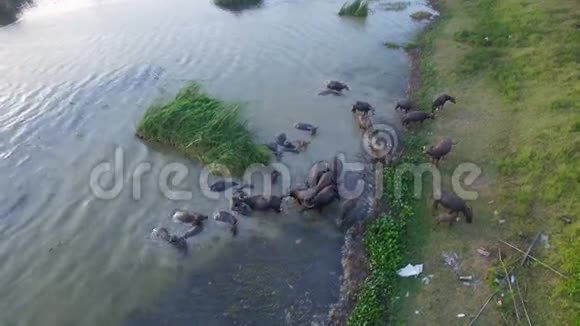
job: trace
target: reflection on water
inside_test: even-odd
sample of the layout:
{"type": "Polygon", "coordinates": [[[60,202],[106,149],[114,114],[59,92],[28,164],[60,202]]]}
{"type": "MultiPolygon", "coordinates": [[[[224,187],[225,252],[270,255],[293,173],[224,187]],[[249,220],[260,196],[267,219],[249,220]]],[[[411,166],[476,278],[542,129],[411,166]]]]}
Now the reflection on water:
{"type": "Polygon", "coordinates": [[[148,238],[153,227],[165,226],[175,233],[183,232],[185,227],[171,222],[170,213],[177,207],[208,214],[227,205],[226,200],[211,200],[200,196],[198,177],[200,167],[171,151],[144,144],[134,137],[135,125],[147,107],[157,99],[170,99],[188,80],[201,80],[208,92],[225,99],[248,104],[244,113],[258,141],[265,142],[282,130],[293,139],[308,137],[291,126],[299,120],[319,125],[319,132],[306,153],[283,157],[297,181],[303,180],[309,165],[343,151],[353,161],[360,150],[360,138],[348,109],[355,100],[368,100],[385,119],[393,119],[392,102],[406,93],[407,59],[403,52],[384,49],[383,41],[404,42],[420,27],[407,16],[420,5],[416,4],[401,12],[376,11],[366,22],[340,18],[335,14],[343,1],[270,0],[260,8],[236,14],[216,8],[210,1],[98,0],[41,0],[16,23],[0,28],[0,190],[0,279],[0,325],[54,325],[265,324],[306,324],[325,315],[329,304],[336,301],[341,237],[331,222],[334,209],[329,209],[316,219],[304,219],[294,214],[263,214],[241,220],[237,238],[213,222],[189,243],[191,255],[181,258],[173,249],[148,238]],[[123,190],[115,200],[99,200],[88,189],[90,170],[103,161],[112,162],[118,146],[125,152],[123,190]],[[166,199],[157,187],[160,170],[169,162],[181,162],[191,170],[186,182],[175,187],[194,190],[193,200],[176,202],[166,199]],[[326,79],[344,80],[353,89],[343,97],[321,97],[316,95],[326,79]],[[144,175],[142,199],[134,200],[131,191],[132,171],[143,162],[151,163],[152,170],[144,175]]]}

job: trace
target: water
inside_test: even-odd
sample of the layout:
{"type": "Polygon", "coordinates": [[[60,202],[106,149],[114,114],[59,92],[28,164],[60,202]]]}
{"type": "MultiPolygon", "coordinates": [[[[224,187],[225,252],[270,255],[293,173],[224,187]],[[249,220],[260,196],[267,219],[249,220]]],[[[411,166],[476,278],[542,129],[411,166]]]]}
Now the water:
{"type": "Polygon", "coordinates": [[[380,115],[393,120],[392,101],[405,95],[408,61],[403,52],[385,49],[383,41],[407,42],[421,25],[410,20],[409,14],[423,6],[415,2],[404,12],[375,11],[366,21],[339,18],[336,13],[343,1],[267,0],[263,7],[237,14],[217,9],[210,1],[96,0],[39,1],[14,24],[0,28],[0,259],[0,325],[243,325],[304,324],[323,319],[330,304],[337,300],[342,237],[331,221],[332,209],[313,219],[267,213],[242,220],[237,238],[210,222],[202,234],[189,241],[190,255],[183,258],[171,248],[148,238],[153,227],[166,226],[173,232],[182,232],[184,227],[171,222],[168,215],[179,206],[208,214],[227,205],[226,200],[210,200],[199,194],[199,166],[170,151],[145,144],[134,137],[136,123],[150,104],[159,99],[169,99],[189,80],[200,80],[207,91],[226,100],[246,103],[245,117],[259,141],[269,141],[278,131],[286,131],[292,139],[307,137],[291,127],[296,120],[319,124],[319,133],[305,154],[283,157],[297,181],[303,179],[311,163],[343,151],[353,161],[360,151],[360,138],[348,110],[354,100],[366,100],[375,105],[380,115]],[[116,148],[122,149],[125,174],[117,178],[124,187],[120,195],[110,201],[96,198],[89,188],[90,171],[101,162],[113,162],[116,148]],[[181,162],[191,169],[186,181],[174,188],[194,190],[193,200],[171,201],[157,187],[160,170],[170,162],[181,162]],[[346,81],[352,89],[344,98],[316,96],[324,81],[331,78],[346,81]],[[153,169],[143,177],[141,200],[134,200],[131,174],[141,162],[149,162],[153,169]]]}

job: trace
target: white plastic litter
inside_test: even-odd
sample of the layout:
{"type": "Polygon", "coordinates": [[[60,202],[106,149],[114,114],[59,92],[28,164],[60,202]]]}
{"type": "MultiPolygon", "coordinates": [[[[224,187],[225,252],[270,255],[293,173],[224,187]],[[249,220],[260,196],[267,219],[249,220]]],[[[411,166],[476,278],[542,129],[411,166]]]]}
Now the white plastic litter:
{"type": "Polygon", "coordinates": [[[423,269],[423,264],[414,265],[410,264],[407,265],[407,266],[397,271],[397,275],[404,277],[416,276],[422,273],[423,269]]]}

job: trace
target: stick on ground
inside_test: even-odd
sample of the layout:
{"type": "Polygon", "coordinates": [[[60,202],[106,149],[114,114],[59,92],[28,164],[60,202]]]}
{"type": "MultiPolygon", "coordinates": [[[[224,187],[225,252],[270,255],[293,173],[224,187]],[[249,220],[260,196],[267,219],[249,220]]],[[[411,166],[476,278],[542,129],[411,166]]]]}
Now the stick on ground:
{"type": "Polygon", "coordinates": [[[528,313],[522,296],[517,280],[515,280],[515,286],[518,293],[518,295],[520,298],[521,303],[529,326],[532,326],[532,324],[528,313]]]}
{"type": "Polygon", "coordinates": [[[521,266],[523,266],[527,260],[533,248],[539,239],[542,233],[542,231],[538,232],[534,239],[528,248],[521,261],[521,266]]]}
{"type": "Polygon", "coordinates": [[[470,322],[468,326],[470,326],[474,324],[475,322],[479,317],[491,300],[497,293],[497,291],[493,293],[484,304],[479,311],[472,321],[470,322]]]}
{"type": "Polygon", "coordinates": [[[510,292],[512,296],[513,300],[517,323],[520,324],[521,320],[520,321],[519,311],[517,307],[517,302],[515,298],[516,297],[512,287],[510,277],[508,273],[502,258],[501,255],[501,249],[498,249],[498,257],[505,274],[505,280],[507,281],[510,292]]]}
{"type": "MultiPolygon", "coordinates": [[[[547,268],[563,278],[568,279],[568,276],[565,275],[559,272],[553,268],[534,257],[530,255],[527,257],[537,262],[543,266],[547,268]]],[[[507,242],[502,240],[497,240],[504,244],[520,252],[521,253],[525,254],[526,253],[517,247],[507,242]]]]}

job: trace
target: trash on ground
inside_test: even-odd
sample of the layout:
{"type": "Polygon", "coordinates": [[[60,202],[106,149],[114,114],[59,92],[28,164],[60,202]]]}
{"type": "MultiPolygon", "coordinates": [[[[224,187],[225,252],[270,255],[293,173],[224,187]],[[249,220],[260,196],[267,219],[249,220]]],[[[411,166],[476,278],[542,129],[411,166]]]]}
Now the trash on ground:
{"type": "Polygon", "coordinates": [[[566,224],[570,224],[572,223],[572,219],[570,217],[566,216],[562,216],[561,218],[560,216],[560,220],[566,224]]]}
{"type": "Polygon", "coordinates": [[[500,224],[502,224],[506,223],[506,220],[505,219],[501,219],[497,222],[500,224]]]}
{"type": "Polygon", "coordinates": [[[452,268],[456,275],[459,271],[459,256],[454,252],[443,252],[442,256],[444,260],[445,264],[452,268]]]}
{"type": "Polygon", "coordinates": [[[458,313],[457,318],[463,318],[467,315],[463,314],[459,314],[458,313]]]}
{"type": "Polygon", "coordinates": [[[459,280],[464,281],[471,281],[473,280],[473,276],[469,275],[470,276],[461,276],[460,275],[459,280]]]}
{"type": "Polygon", "coordinates": [[[540,237],[540,241],[545,245],[543,246],[547,249],[550,248],[549,240],[549,236],[545,234],[542,233],[540,237]]]}
{"type": "Polygon", "coordinates": [[[431,280],[431,277],[430,276],[427,276],[423,277],[421,281],[422,281],[422,283],[426,285],[430,284],[431,280]]]}
{"type": "Polygon", "coordinates": [[[479,247],[477,250],[478,253],[483,256],[488,257],[492,254],[487,250],[487,249],[483,247],[479,247]]]}
{"type": "Polygon", "coordinates": [[[410,264],[408,264],[408,265],[401,269],[397,271],[397,275],[404,277],[416,276],[422,273],[423,269],[423,264],[414,265],[410,264]]]}
{"type": "Polygon", "coordinates": [[[415,310],[415,314],[418,315],[420,313],[419,310],[415,310]]]}

